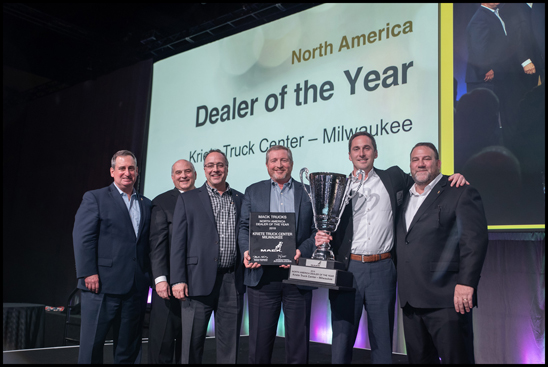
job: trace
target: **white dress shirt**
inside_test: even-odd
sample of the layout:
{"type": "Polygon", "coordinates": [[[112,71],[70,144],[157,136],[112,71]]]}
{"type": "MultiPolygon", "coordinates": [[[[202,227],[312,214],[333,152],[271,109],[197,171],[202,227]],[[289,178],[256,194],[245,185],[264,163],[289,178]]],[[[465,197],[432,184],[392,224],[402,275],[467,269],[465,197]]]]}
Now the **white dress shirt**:
{"type": "Polygon", "coordinates": [[[410,200],[407,208],[405,213],[405,217],[406,227],[408,231],[411,223],[418,210],[432,189],[439,181],[443,176],[441,172],[434,180],[425,187],[424,192],[420,194],[416,191],[415,184],[409,189],[410,195],[410,200]]]}
{"type": "MultiPolygon", "coordinates": [[[[368,255],[374,255],[388,252],[392,249],[394,236],[393,220],[393,216],[389,194],[386,189],[380,178],[372,168],[367,178],[360,189],[358,194],[352,200],[353,226],[353,239],[351,249],[351,254],[368,255]]],[[[358,184],[354,183],[350,185],[353,191],[357,188],[358,184]]]]}

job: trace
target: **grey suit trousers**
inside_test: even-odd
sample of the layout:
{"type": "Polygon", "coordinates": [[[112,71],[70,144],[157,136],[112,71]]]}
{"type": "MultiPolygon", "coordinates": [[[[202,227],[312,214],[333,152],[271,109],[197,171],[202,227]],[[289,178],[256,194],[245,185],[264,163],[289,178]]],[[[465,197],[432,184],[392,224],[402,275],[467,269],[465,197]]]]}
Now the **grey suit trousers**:
{"type": "Polygon", "coordinates": [[[240,331],[243,311],[243,294],[238,294],[235,285],[235,275],[233,271],[218,272],[213,290],[208,296],[195,296],[186,298],[181,304],[182,334],[182,341],[181,364],[201,364],[202,360],[207,329],[212,312],[214,312],[214,331],[215,329],[217,364],[237,364],[240,331]]]}

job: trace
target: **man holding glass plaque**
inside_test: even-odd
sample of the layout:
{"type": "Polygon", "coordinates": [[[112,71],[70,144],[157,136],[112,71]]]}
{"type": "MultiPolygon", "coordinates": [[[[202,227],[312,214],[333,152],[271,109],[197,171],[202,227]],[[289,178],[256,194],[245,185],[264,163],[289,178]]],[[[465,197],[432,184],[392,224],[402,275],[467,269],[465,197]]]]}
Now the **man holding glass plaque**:
{"type": "MultiPolygon", "coordinates": [[[[367,312],[368,333],[372,352],[371,363],[392,363],[392,346],[396,293],[396,270],[394,260],[395,218],[403,201],[404,195],[414,182],[412,178],[396,166],[383,170],[372,167],[378,155],[375,139],[370,133],[359,131],[349,139],[349,159],[353,164],[353,176],[360,169],[365,172],[365,180],[358,193],[352,200],[352,205],[347,205],[341,218],[338,230],[331,237],[319,230],[315,237],[317,246],[330,240],[336,260],[343,262],[354,277],[353,286],[356,291],[329,291],[332,316],[332,363],[351,363],[353,347],[356,339],[363,306],[367,312]]],[[[458,175],[449,179],[461,186],[465,183],[464,177],[458,175]]]]}
{"type": "Polygon", "coordinates": [[[293,163],[291,149],[280,145],[270,147],[266,154],[266,164],[270,178],[251,185],[247,188],[242,206],[241,219],[238,239],[241,253],[243,253],[245,266],[244,283],[247,287],[249,315],[249,364],[270,363],[272,355],[278,321],[282,303],[285,317],[285,335],[286,363],[308,363],[310,318],[312,294],[312,288],[283,283],[283,279],[288,279],[289,265],[263,265],[252,261],[249,251],[251,213],[295,213],[295,237],[297,249],[294,259],[298,261],[299,257],[310,257],[314,250],[314,231],[312,206],[302,184],[291,178],[293,163]]]}

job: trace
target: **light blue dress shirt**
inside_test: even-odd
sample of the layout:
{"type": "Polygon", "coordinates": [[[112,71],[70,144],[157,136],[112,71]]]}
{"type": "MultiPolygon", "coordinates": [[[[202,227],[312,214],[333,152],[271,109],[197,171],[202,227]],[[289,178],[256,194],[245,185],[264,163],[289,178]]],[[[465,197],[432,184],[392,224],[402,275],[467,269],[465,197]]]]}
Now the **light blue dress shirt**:
{"type": "Polygon", "coordinates": [[[138,236],[138,230],[140,222],[141,217],[140,208],[137,195],[134,188],[130,199],[128,199],[128,196],[114,184],[114,185],[118,190],[128,210],[134,229],[136,237],[138,236]]]}
{"type": "Polygon", "coordinates": [[[294,202],[294,189],[293,180],[291,177],[288,182],[284,184],[281,190],[279,184],[271,179],[270,209],[270,212],[288,212],[295,213],[294,202]]]}

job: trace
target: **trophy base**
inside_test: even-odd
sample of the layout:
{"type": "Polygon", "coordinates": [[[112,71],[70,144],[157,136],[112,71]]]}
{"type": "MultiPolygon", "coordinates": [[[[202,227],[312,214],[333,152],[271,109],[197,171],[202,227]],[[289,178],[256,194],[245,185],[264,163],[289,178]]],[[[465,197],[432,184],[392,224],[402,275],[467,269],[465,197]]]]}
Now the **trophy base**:
{"type": "Polygon", "coordinates": [[[344,270],[345,268],[344,264],[338,261],[330,260],[320,260],[305,258],[300,258],[301,265],[291,265],[289,275],[289,279],[282,281],[285,283],[315,287],[319,287],[337,290],[345,290],[349,291],[353,290],[353,274],[344,270]]]}

